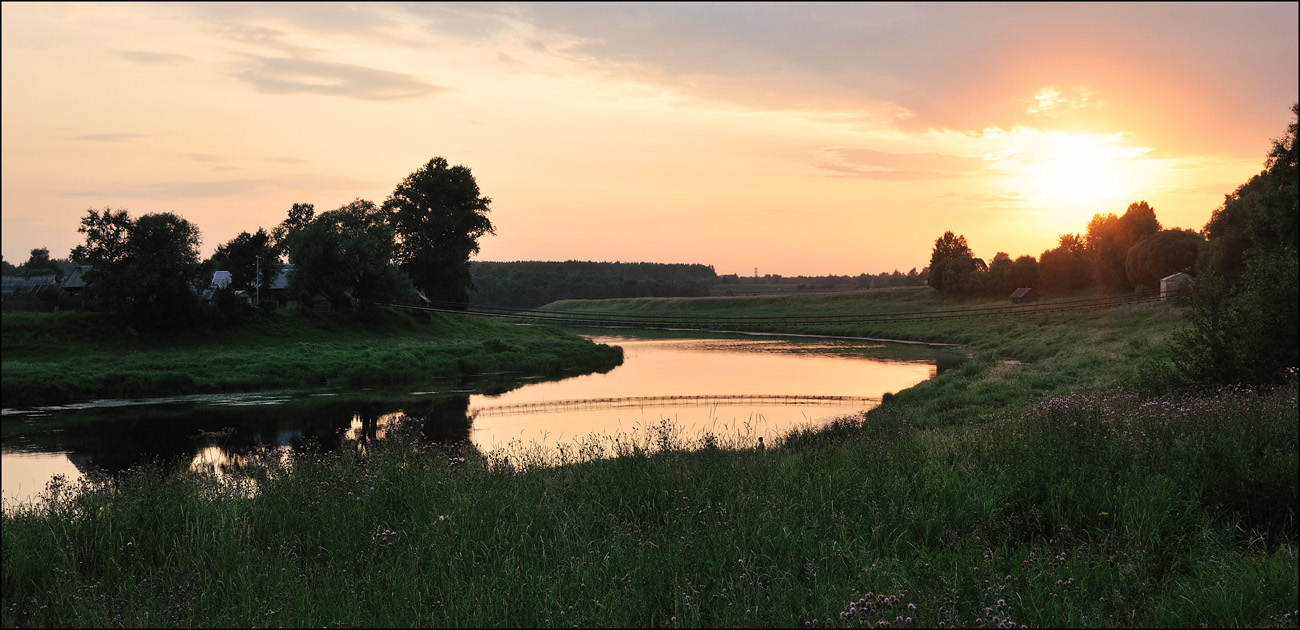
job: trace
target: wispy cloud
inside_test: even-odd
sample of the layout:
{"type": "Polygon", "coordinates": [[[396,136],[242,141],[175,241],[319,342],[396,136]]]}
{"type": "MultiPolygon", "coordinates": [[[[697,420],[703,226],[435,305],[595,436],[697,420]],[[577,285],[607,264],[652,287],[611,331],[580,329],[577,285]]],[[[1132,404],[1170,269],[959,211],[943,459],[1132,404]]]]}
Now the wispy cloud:
{"type": "Polygon", "coordinates": [[[87,134],[75,136],[74,139],[79,140],[97,142],[122,142],[135,140],[148,137],[148,134],[132,133],[104,133],[102,134],[87,134]]]}
{"type": "Polygon", "coordinates": [[[191,62],[194,59],[188,56],[175,54],[144,51],[126,50],[122,51],[118,51],[117,55],[129,61],[141,64],[152,65],[165,65],[191,62]]]}
{"type": "Polygon", "coordinates": [[[251,85],[258,91],[269,94],[317,94],[364,100],[391,100],[422,97],[446,89],[442,87],[426,83],[409,75],[348,64],[302,59],[252,56],[234,75],[251,85]]]}
{"type": "Polygon", "coordinates": [[[909,181],[974,176],[987,165],[982,158],[927,152],[902,153],[859,148],[831,148],[823,151],[814,165],[819,168],[858,178],[889,181],[909,181]]]}
{"type": "Polygon", "coordinates": [[[287,175],[279,178],[207,180],[179,180],[132,186],[121,186],[69,191],[64,195],[78,197],[96,197],[122,199],[156,199],[171,200],[231,197],[274,190],[287,190],[321,192],[364,189],[373,186],[373,182],[367,182],[346,176],[310,175],[287,175]]]}

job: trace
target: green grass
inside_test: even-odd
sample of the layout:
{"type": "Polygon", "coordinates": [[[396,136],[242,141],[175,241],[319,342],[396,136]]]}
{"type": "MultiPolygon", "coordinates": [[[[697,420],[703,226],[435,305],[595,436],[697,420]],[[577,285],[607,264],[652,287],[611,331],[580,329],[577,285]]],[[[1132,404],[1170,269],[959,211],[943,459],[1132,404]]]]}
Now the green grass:
{"type": "MultiPolygon", "coordinates": [[[[790,332],[961,344],[974,358],[955,372],[948,372],[898,394],[895,399],[914,412],[914,421],[924,425],[954,424],[991,418],[1033,402],[1074,392],[1123,389],[1147,395],[1172,394],[1177,389],[1172,362],[1164,343],[1183,321],[1183,310],[1167,302],[1131,304],[1101,309],[960,319],[857,325],[807,326],[784,330],[790,332]]],[[[958,300],[925,288],[899,288],[882,290],[809,296],[641,299],[556,302],[545,309],[601,314],[635,314],[680,317],[778,317],[840,315],[868,316],[905,312],[925,312],[1009,305],[1005,299],[958,300]]],[[[1067,295],[1059,299],[1078,299],[1079,295],[1067,295]]]]}
{"type": "Polygon", "coordinates": [[[501,372],[548,376],[612,368],[621,362],[621,350],[545,327],[512,325],[463,316],[382,311],[364,319],[285,311],[257,318],[237,328],[142,335],[116,329],[91,313],[6,314],[3,319],[3,396],[6,407],[56,404],[88,399],[250,391],[285,388],[382,386],[426,381],[433,378],[472,376],[501,372]]]}
{"type": "Polygon", "coordinates": [[[287,460],[269,451],[251,460],[238,484],[144,468],[115,483],[90,478],[78,488],[51,487],[44,500],[4,514],[0,618],[4,626],[458,626],[853,627],[910,626],[1297,627],[1297,516],[1300,439],[1295,375],[1279,390],[1151,393],[1123,387],[1135,374],[1129,362],[1161,363],[1161,339],[1177,321],[1177,309],[1149,305],[1099,314],[1084,312],[1024,325],[1024,335],[994,327],[967,333],[979,356],[931,381],[900,393],[869,414],[786,436],[760,451],[751,436],[687,438],[667,422],[632,435],[594,437],[553,451],[523,444],[484,455],[465,445],[436,448],[413,439],[421,422],[413,417],[363,453],[350,449],[287,460]],[[1031,364],[1007,365],[1000,350],[1021,340],[1044,353],[1031,364]]]}

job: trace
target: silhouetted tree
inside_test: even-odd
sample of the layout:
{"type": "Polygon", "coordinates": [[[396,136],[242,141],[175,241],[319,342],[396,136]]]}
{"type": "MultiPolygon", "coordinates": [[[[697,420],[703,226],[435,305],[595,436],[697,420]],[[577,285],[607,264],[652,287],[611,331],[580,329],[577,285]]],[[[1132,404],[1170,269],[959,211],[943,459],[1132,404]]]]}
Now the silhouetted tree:
{"type": "Polygon", "coordinates": [[[283,256],[289,256],[291,248],[290,243],[293,237],[310,223],[315,217],[314,203],[294,203],[288,212],[285,220],[272,230],[271,236],[278,255],[283,256]]]}
{"type": "Polygon", "coordinates": [[[466,304],[473,284],[469,269],[469,258],[479,251],[478,239],[485,234],[494,234],[494,228],[487,216],[491,199],[480,196],[479,188],[469,168],[458,165],[451,168],[443,157],[435,157],[400,183],[383,205],[384,211],[391,215],[398,242],[396,256],[399,266],[424,293],[431,300],[466,304]]]}
{"type": "Polygon", "coordinates": [[[175,328],[189,325],[198,311],[198,298],[195,291],[200,269],[198,250],[201,239],[198,227],[172,213],[147,214],[132,222],[126,210],[113,211],[107,208],[102,212],[89,210],[78,231],[86,235],[86,242],[72,250],[73,262],[91,266],[85,277],[88,294],[98,308],[122,319],[125,323],[146,328],[175,328]]]}
{"type": "Polygon", "coordinates": [[[39,248],[31,250],[29,258],[22,266],[22,273],[27,277],[49,274],[54,274],[56,278],[56,282],[61,282],[63,278],[63,271],[57,263],[50,258],[48,248],[39,248]]]}
{"type": "Polygon", "coordinates": [[[1086,287],[1091,283],[1089,266],[1086,259],[1086,249],[1081,238],[1074,234],[1063,234],[1058,237],[1058,247],[1043,252],[1040,256],[1038,268],[1040,281],[1043,288],[1064,289],[1071,290],[1086,287]]]}
{"type": "Polygon", "coordinates": [[[290,282],[290,291],[305,303],[319,291],[332,296],[349,295],[356,299],[364,311],[376,302],[389,299],[410,299],[413,292],[409,281],[393,263],[394,243],[393,230],[384,213],[370,201],[358,199],[335,210],[325,212],[316,217],[289,239],[290,257],[295,266],[290,282]]]}
{"type": "MultiPolygon", "coordinates": [[[[946,266],[951,262],[962,257],[974,257],[964,236],[955,236],[951,231],[947,231],[935,241],[929,266],[930,272],[928,281],[930,286],[941,291],[945,288],[946,274],[946,266]]],[[[971,269],[973,272],[973,261],[971,269]]]]}

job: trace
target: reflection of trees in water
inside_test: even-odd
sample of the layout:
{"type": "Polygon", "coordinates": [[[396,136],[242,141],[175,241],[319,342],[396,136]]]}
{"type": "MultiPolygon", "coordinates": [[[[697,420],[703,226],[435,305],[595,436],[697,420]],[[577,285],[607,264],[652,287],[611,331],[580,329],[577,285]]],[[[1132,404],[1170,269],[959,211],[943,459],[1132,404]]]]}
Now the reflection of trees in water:
{"type": "Polygon", "coordinates": [[[69,460],[84,474],[94,468],[114,476],[145,463],[217,473],[227,472],[258,447],[286,447],[295,452],[314,450],[329,452],[344,447],[345,441],[364,451],[385,435],[385,427],[405,414],[422,420],[424,440],[445,444],[468,441],[472,420],[468,415],[469,395],[459,395],[414,401],[345,403],[226,408],[189,406],[164,409],[137,408],[104,412],[102,420],[71,422],[61,430],[32,438],[39,450],[66,451],[69,460]]]}

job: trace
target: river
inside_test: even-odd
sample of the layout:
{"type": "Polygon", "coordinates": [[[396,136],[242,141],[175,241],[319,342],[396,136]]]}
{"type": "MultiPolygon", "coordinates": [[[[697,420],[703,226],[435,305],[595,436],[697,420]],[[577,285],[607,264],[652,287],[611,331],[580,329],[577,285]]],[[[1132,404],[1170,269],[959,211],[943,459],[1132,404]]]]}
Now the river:
{"type": "Polygon", "coordinates": [[[751,444],[762,436],[770,443],[795,427],[817,425],[876,406],[884,393],[899,391],[931,377],[957,357],[925,348],[856,340],[702,335],[666,332],[638,334],[588,334],[594,341],[624,347],[624,363],[613,370],[549,381],[527,380],[485,385],[444,379],[396,391],[288,391],[107,401],[31,409],[4,409],[0,457],[3,505],[34,499],[56,474],[74,481],[94,466],[113,474],[147,461],[181,462],[193,469],[219,472],[258,446],[333,449],[348,440],[382,439],[384,424],[404,413],[423,418],[427,439],[448,443],[468,439],[483,454],[502,454],[525,448],[553,449],[576,440],[644,436],[646,431],[667,422],[685,439],[712,433],[721,445],[751,444]]]}

